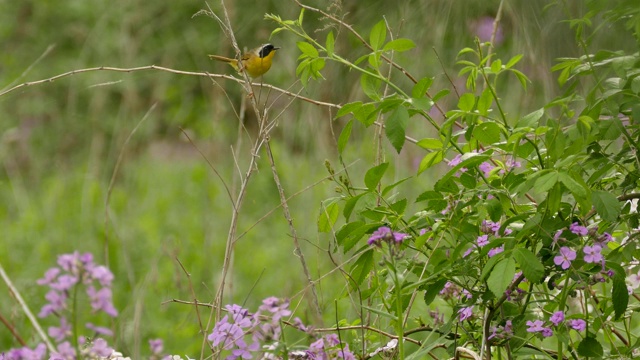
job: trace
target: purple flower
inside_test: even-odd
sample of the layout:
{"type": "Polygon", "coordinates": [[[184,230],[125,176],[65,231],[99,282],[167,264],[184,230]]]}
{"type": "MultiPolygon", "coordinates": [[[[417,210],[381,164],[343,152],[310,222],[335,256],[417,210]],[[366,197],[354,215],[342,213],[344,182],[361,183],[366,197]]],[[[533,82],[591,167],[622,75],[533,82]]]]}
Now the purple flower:
{"type": "Polygon", "coordinates": [[[581,319],[572,319],[568,321],[570,327],[578,331],[584,331],[586,328],[586,324],[585,320],[581,319]]]}
{"type": "Polygon", "coordinates": [[[546,327],[541,330],[541,334],[545,337],[550,337],[554,334],[553,333],[552,329],[546,327]]]}
{"type": "Polygon", "coordinates": [[[604,232],[598,239],[598,241],[604,244],[609,243],[607,242],[613,241],[613,239],[612,235],[606,232],[604,232]]]}
{"type": "Polygon", "coordinates": [[[75,285],[78,283],[78,277],[73,275],[67,274],[66,274],[59,276],[57,282],[53,282],[49,285],[52,289],[57,290],[61,292],[66,291],[70,289],[75,285]]]}
{"type": "Polygon", "coordinates": [[[163,350],[163,343],[162,339],[150,339],[149,342],[150,349],[152,353],[152,354],[157,355],[161,354],[163,350]]]}
{"type": "Polygon", "coordinates": [[[536,332],[540,332],[544,329],[542,320],[536,320],[534,321],[528,321],[527,320],[526,325],[529,326],[526,331],[532,333],[536,332]]]}
{"type": "Polygon", "coordinates": [[[603,257],[601,253],[601,247],[598,243],[593,246],[588,246],[588,245],[583,248],[584,256],[584,261],[587,263],[598,263],[602,261],[603,257]]]}
{"type": "Polygon", "coordinates": [[[493,222],[489,220],[483,220],[481,227],[481,231],[486,234],[494,234],[495,236],[499,236],[499,231],[501,224],[498,222],[493,222]]]}
{"type": "Polygon", "coordinates": [[[488,235],[484,234],[486,235],[482,235],[477,238],[477,244],[479,247],[483,247],[489,243],[488,240],[488,235]]]}
{"type": "Polygon", "coordinates": [[[87,328],[93,331],[97,334],[107,336],[113,336],[113,332],[111,329],[104,327],[97,326],[89,322],[85,324],[86,328],[87,328]]]}
{"type": "Polygon", "coordinates": [[[56,267],[48,269],[45,273],[44,278],[40,279],[39,279],[35,282],[40,285],[47,285],[51,283],[56,277],[60,272],[60,269],[56,267]]]}
{"type": "Polygon", "coordinates": [[[489,177],[491,175],[491,171],[495,168],[494,167],[490,162],[482,162],[478,167],[478,169],[482,171],[485,177],[489,177]]]}
{"type": "Polygon", "coordinates": [[[71,326],[64,317],[60,317],[60,327],[53,327],[53,326],[48,328],[48,332],[49,336],[53,338],[56,342],[60,342],[64,340],[67,336],[71,334],[71,326]]]}
{"type": "Polygon", "coordinates": [[[452,160],[448,161],[448,165],[451,167],[455,167],[456,166],[462,162],[462,158],[461,160],[462,155],[461,154],[457,154],[452,160]]]}
{"type": "Polygon", "coordinates": [[[112,292],[110,288],[102,288],[99,290],[97,292],[93,286],[89,286],[87,289],[87,293],[91,300],[91,306],[93,310],[97,311],[101,310],[113,317],[115,317],[119,314],[113,305],[112,300],[112,292]]]}
{"type": "Polygon", "coordinates": [[[561,234],[562,236],[563,230],[557,230],[555,234],[554,235],[552,244],[555,246],[558,242],[560,239],[561,234]]]}
{"type": "Polygon", "coordinates": [[[557,265],[561,266],[561,268],[565,270],[569,268],[571,264],[572,261],[576,259],[576,252],[571,249],[572,248],[566,247],[561,247],[560,250],[560,254],[554,257],[554,263],[557,265]]]}
{"type": "Polygon", "coordinates": [[[564,321],[565,316],[563,311],[558,311],[553,313],[549,320],[555,325],[553,326],[558,326],[560,323],[564,321]]]}
{"type": "Polygon", "coordinates": [[[91,269],[90,274],[93,279],[98,280],[101,285],[107,287],[111,286],[112,280],[113,282],[114,277],[111,271],[107,267],[100,265],[101,266],[96,266],[91,269]]]}
{"type": "Polygon", "coordinates": [[[99,356],[105,357],[109,357],[113,352],[114,350],[108,346],[107,342],[103,339],[102,338],[98,338],[93,341],[92,352],[99,356]]]}
{"type": "Polygon", "coordinates": [[[378,245],[382,240],[389,241],[392,239],[397,243],[401,243],[408,235],[404,233],[397,232],[393,232],[389,227],[383,226],[375,231],[370,237],[367,242],[367,244],[372,245],[378,245]]]}
{"type": "Polygon", "coordinates": [[[501,247],[496,247],[489,250],[488,254],[487,254],[489,258],[490,258],[504,251],[504,245],[499,246],[501,247]]]}
{"type": "Polygon", "coordinates": [[[469,306],[471,307],[464,307],[458,310],[459,318],[460,321],[463,321],[469,318],[473,315],[473,306],[469,306]]]}
{"type": "Polygon", "coordinates": [[[580,223],[576,222],[575,222],[570,225],[569,230],[573,233],[580,236],[586,236],[588,233],[588,229],[585,227],[578,224],[580,223]]]}
{"type": "Polygon", "coordinates": [[[57,345],[57,352],[56,354],[62,359],[75,359],[76,357],[75,349],[68,340],[57,345]]]}

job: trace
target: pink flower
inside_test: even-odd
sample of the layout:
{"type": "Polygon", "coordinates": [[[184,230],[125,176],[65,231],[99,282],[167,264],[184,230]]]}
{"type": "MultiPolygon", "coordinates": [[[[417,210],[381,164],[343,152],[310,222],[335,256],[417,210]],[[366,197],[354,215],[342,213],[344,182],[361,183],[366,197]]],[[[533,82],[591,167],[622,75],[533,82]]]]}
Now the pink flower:
{"type": "Polygon", "coordinates": [[[561,247],[560,250],[560,254],[554,257],[554,263],[557,265],[561,266],[561,268],[565,270],[569,268],[571,264],[572,261],[576,259],[576,252],[571,249],[572,248],[566,247],[561,247]]]}
{"type": "Polygon", "coordinates": [[[585,246],[583,250],[584,254],[584,261],[588,263],[598,263],[602,261],[603,257],[601,253],[601,247],[599,244],[595,244],[593,247],[589,246],[585,246]]]}

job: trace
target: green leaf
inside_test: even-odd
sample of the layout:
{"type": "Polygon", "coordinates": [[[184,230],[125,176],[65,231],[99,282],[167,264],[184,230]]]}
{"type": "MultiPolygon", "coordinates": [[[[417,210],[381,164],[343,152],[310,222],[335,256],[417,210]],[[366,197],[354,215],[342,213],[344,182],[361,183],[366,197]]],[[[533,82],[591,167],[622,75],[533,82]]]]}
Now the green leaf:
{"type": "Polygon", "coordinates": [[[423,157],[419,166],[418,173],[419,174],[426,170],[427,169],[441,162],[444,158],[444,153],[441,151],[436,151],[429,153],[423,157]]]}
{"type": "Polygon", "coordinates": [[[426,77],[421,79],[413,86],[412,93],[412,97],[415,98],[421,98],[425,96],[428,90],[431,86],[433,82],[433,78],[426,77]]]}
{"type": "Polygon", "coordinates": [[[352,265],[350,271],[350,277],[356,283],[354,287],[360,286],[365,279],[373,268],[373,250],[368,250],[363,253],[352,265]]]}
{"type": "Polygon", "coordinates": [[[434,200],[440,200],[444,199],[443,195],[440,193],[436,191],[429,190],[422,193],[416,198],[415,202],[434,200]]]}
{"type": "Polygon", "coordinates": [[[473,110],[475,103],[475,98],[474,94],[470,93],[464,93],[460,98],[457,105],[459,109],[466,112],[470,112],[473,110]]]}
{"type": "Polygon", "coordinates": [[[370,193],[366,192],[368,193],[362,193],[353,197],[351,197],[346,200],[343,212],[343,215],[348,222],[350,220],[349,219],[355,207],[360,199],[365,195],[370,193]]]}
{"type": "Polygon", "coordinates": [[[437,181],[435,187],[442,186],[443,190],[445,188],[449,189],[451,186],[444,186],[445,182],[446,182],[459,171],[462,167],[470,168],[483,162],[488,160],[491,157],[487,154],[483,153],[478,153],[470,152],[462,155],[460,163],[452,168],[443,176],[437,181]]]}
{"type": "Polygon", "coordinates": [[[587,337],[582,340],[578,346],[577,350],[579,355],[586,357],[601,358],[604,353],[602,345],[593,337],[587,337]]]}
{"type": "Polygon", "coordinates": [[[500,126],[493,122],[484,122],[474,127],[473,131],[473,135],[481,144],[486,145],[490,145],[496,143],[500,141],[500,126]]]}
{"type": "Polygon", "coordinates": [[[314,59],[319,57],[319,54],[317,50],[314,46],[309,43],[305,42],[297,42],[298,47],[304,56],[314,59]]]}
{"type": "Polygon", "coordinates": [[[500,261],[494,266],[492,271],[487,280],[487,285],[493,294],[498,298],[502,296],[507,288],[511,283],[515,274],[516,265],[514,260],[511,258],[505,258],[500,261]]]}
{"type": "Polygon", "coordinates": [[[380,94],[381,80],[365,73],[363,73],[360,79],[361,86],[365,94],[370,98],[375,101],[379,101],[381,96],[380,94]]]}
{"type": "Polygon", "coordinates": [[[544,108],[541,108],[525,116],[521,119],[520,119],[516,125],[516,128],[531,128],[536,127],[537,124],[539,119],[544,115],[544,108]]]}
{"type": "Polygon", "coordinates": [[[625,280],[624,272],[615,271],[615,274],[613,278],[612,295],[612,300],[615,316],[614,320],[619,320],[624,314],[627,308],[629,300],[629,296],[627,286],[625,280]]]}
{"type": "Polygon", "coordinates": [[[559,179],[562,184],[569,189],[569,190],[575,197],[580,198],[586,198],[588,191],[586,187],[581,184],[568,173],[560,170],[559,174],[559,179]]]}
{"type": "Polygon", "coordinates": [[[373,27],[370,33],[370,44],[374,50],[379,50],[385,42],[386,38],[386,24],[384,20],[381,20],[373,27]]]}
{"type": "Polygon", "coordinates": [[[342,154],[349,140],[353,125],[353,120],[349,120],[345,125],[340,134],[339,137],[337,144],[339,154],[342,154]]]}
{"type": "Polygon", "coordinates": [[[372,103],[368,103],[357,109],[354,113],[355,118],[367,127],[373,124],[375,120],[375,116],[373,116],[376,111],[376,106],[372,103]]]}
{"type": "Polygon", "coordinates": [[[546,173],[539,176],[535,182],[534,189],[538,192],[542,193],[547,191],[551,189],[558,181],[559,176],[558,172],[550,170],[550,171],[546,173]]]}
{"type": "Polygon", "coordinates": [[[332,31],[330,31],[327,35],[326,44],[325,46],[327,54],[330,57],[332,57],[334,52],[335,41],[334,36],[332,31]]]}
{"type": "Polygon", "coordinates": [[[429,149],[432,150],[437,149],[441,149],[443,148],[443,144],[441,140],[440,139],[430,138],[425,138],[418,141],[417,145],[425,149],[429,149]]]}
{"type": "Polygon", "coordinates": [[[408,123],[409,118],[409,114],[407,110],[404,106],[398,106],[392,113],[385,121],[385,133],[387,138],[393,146],[399,154],[405,142],[405,130],[408,123]]]}
{"type": "Polygon", "coordinates": [[[396,213],[397,214],[401,216],[403,215],[407,205],[407,200],[403,198],[403,199],[400,200],[390,205],[390,209],[396,213]]]}
{"type": "Polygon", "coordinates": [[[390,185],[384,187],[381,193],[383,195],[381,196],[386,196],[389,192],[390,191],[399,185],[410,179],[414,178],[412,177],[406,177],[390,185]]]}
{"type": "Polygon", "coordinates": [[[502,68],[502,63],[500,59],[496,59],[491,65],[491,70],[494,74],[498,74],[502,68]]]}
{"type": "Polygon", "coordinates": [[[335,118],[339,118],[346,115],[350,113],[353,113],[359,109],[363,106],[363,103],[359,101],[355,101],[357,102],[348,103],[342,106],[338,111],[335,118]]]}
{"type": "Polygon", "coordinates": [[[402,52],[407,51],[412,49],[416,46],[414,42],[412,40],[404,38],[398,38],[400,39],[396,39],[389,42],[383,47],[383,51],[395,51],[402,52]]]}
{"type": "Polygon", "coordinates": [[[385,162],[371,168],[366,172],[364,180],[366,187],[371,190],[374,190],[381,180],[389,165],[390,164],[385,162]]]}
{"type": "Polygon", "coordinates": [[[448,280],[443,278],[441,278],[434,283],[428,285],[425,292],[424,299],[426,305],[430,305],[434,300],[435,298],[445,286],[448,280]]]}
{"type": "Polygon", "coordinates": [[[493,95],[491,92],[489,87],[487,87],[482,93],[479,98],[477,104],[477,109],[480,114],[484,116],[487,116],[493,102],[493,95]]]}
{"type": "Polygon", "coordinates": [[[623,126],[619,119],[616,117],[610,119],[598,121],[599,133],[600,137],[604,140],[617,140],[620,136],[622,132],[621,130],[623,126]]]}
{"type": "Polygon", "coordinates": [[[622,210],[622,206],[620,202],[615,195],[605,191],[593,190],[591,194],[592,202],[598,214],[606,221],[612,222],[616,221],[622,210]]]}
{"type": "Polygon", "coordinates": [[[331,232],[338,218],[340,212],[339,210],[339,206],[336,198],[323,201],[317,223],[318,231],[326,233],[331,232]]]}
{"type": "Polygon", "coordinates": [[[511,58],[505,66],[506,69],[508,69],[512,67],[521,60],[523,56],[522,54],[518,54],[511,58]]]}
{"type": "Polygon", "coordinates": [[[529,249],[525,248],[517,248],[513,251],[513,255],[516,260],[525,277],[529,281],[534,284],[541,282],[544,276],[544,267],[540,260],[529,249]]]}

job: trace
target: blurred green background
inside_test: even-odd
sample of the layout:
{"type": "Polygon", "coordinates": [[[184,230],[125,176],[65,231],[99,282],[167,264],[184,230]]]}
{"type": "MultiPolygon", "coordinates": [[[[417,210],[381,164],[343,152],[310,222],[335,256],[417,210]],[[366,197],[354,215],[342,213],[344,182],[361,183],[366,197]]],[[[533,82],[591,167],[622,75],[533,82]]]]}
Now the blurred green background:
{"type": "MultiPolygon", "coordinates": [[[[217,288],[231,213],[231,203],[222,184],[198,151],[202,151],[235,194],[238,189],[238,165],[244,176],[257,126],[251,109],[247,109],[244,131],[235,115],[244,95],[237,83],[156,71],[128,73],[96,72],[78,74],[49,83],[19,89],[0,98],[0,262],[36,314],[43,305],[45,289],[34,283],[56,260],[57,255],[74,251],[92,252],[100,264],[106,259],[116,276],[114,300],[122,315],[112,325],[117,331],[116,348],[130,355],[146,353],[148,338],[164,338],[167,352],[198,356],[201,342],[193,307],[162,301],[191,298],[188,280],[175,259],[184,263],[200,301],[211,301],[217,288]],[[108,208],[106,202],[111,177],[115,179],[108,208]],[[192,145],[181,132],[181,128],[194,140],[192,145]],[[113,177],[119,155],[123,161],[113,177]]],[[[231,74],[230,66],[209,61],[207,54],[234,55],[231,45],[213,18],[194,15],[207,6],[203,1],[161,1],[119,0],[108,2],[77,0],[47,1],[0,1],[0,89],[78,69],[100,66],[127,67],[157,65],[180,70],[231,74]]],[[[444,87],[464,92],[464,80],[457,78],[456,53],[465,46],[474,47],[473,37],[484,34],[500,3],[496,0],[434,1],[305,2],[341,17],[367,38],[369,29],[384,16],[397,37],[409,37],[418,47],[393,58],[416,77],[435,77],[434,92],[444,87]]],[[[237,244],[228,300],[254,309],[267,296],[289,297],[304,289],[305,283],[299,260],[295,257],[288,227],[279,208],[259,223],[255,223],[280,203],[266,155],[263,151],[241,212],[238,233],[246,233],[237,244]]],[[[568,7],[545,10],[546,1],[505,2],[500,43],[495,50],[502,60],[525,54],[519,68],[533,80],[525,93],[513,78],[501,85],[502,102],[513,121],[561,93],[550,70],[555,58],[581,55],[569,26],[558,21],[584,13],[583,2],[568,2],[568,7]]],[[[263,91],[257,96],[272,105],[272,117],[282,112],[271,138],[283,186],[289,196],[326,177],[325,158],[340,169],[334,135],[339,133],[346,119],[332,121],[335,111],[263,91]]],[[[297,50],[295,36],[282,32],[269,39],[275,24],[263,20],[265,12],[296,20],[300,10],[292,1],[225,1],[240,46],[252,48],[269,41],[283,48],[263,81],[321,101],[341,104],[365,99],[359,89],[359,74],[329,63],[323,72],[325,79],[302,90],[295,77],[297,50]]],[[[320,278],[334,268],[326,254],[331,238],[315,230],[321,201],[335,195],[333,183],[326,181],[294,197],[289,204],[313,277],[320,278]]],[[[374,129],[356,125],[344,159],[353,180],[358,182],[375,157],[374,129]]],[[[329,28],[337,34],[336,51],[353,61],[367,52],[349,32],[308,11],[304,19],[307,31],[323,41],[329,28]]],[[[395,164],[387,182],[414,175],[424,151],[408,143],[398,156],[385,142],[386,158],[395,164]]],[[[335,321],[333,299],[349,304],[344,297],[344,281],[337,271],[324,278],[319,287],[326,325],[335,321]]],[[[29,324],[5,286],[0,286],[0,310],[28,340],[36,341],[29,324]]],[[[592,39],[594,49],[627,49],[633,45],[615,24],[592,39]]],[[[402,192],[419,193],[434,183],[434,172],[415,177],[400,188],[402,192]]],[[[433,133],[425,122],[411,122],[408,135],[418,139],[433,133]]],[[[299,296],[292,300],[304,321],[314,321],[306,302],[299,296]]],[[[18,345],[5,328],[0,329],[0,350],[18,345]]],[[[397,71],[392,78],[408,90],[412,85],[397,71]]],[[[453,92],[440,104],[448,110],[457,102],[453,92]]],[[[220,3],[210,2],[211,9],[221,15],[220,3]]],[[[349,257],[332,254],[340,264],[349,257]]],[[[50,319],[42,320],[44,327],[56,324],[50,319]]],[[[339,318],[352,316],[342,312],[339,318]]]]}

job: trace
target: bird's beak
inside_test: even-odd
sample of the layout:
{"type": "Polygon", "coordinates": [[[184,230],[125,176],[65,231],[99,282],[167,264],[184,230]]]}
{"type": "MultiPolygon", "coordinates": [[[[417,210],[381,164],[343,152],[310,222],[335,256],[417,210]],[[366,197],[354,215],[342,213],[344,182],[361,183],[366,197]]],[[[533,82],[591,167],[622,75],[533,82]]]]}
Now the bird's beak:
{"type": "Polygon", "coordinates": [[[274,47],[274,51],[275,50],[281,49],[281,47],[274,47]]]}

